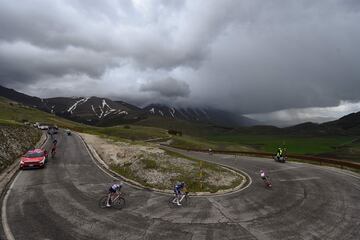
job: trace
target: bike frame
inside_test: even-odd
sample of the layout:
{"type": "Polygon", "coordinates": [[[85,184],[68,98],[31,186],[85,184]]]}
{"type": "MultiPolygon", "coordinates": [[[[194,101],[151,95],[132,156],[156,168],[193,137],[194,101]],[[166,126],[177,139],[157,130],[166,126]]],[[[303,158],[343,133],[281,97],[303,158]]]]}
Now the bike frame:
{"type": "Polygon", "coordinates": [[[110,197],[111,203],[111,206],[115,200],[116,201],[121,195],[121,192],[117,192],[113,193],[110,197]]]}
{"type": "Polygon", "coordinates": [[[182,195],[179,200],[180,203],[184,198],[185,198],[187,194],[185,193],[183,194],[182,195]]]}

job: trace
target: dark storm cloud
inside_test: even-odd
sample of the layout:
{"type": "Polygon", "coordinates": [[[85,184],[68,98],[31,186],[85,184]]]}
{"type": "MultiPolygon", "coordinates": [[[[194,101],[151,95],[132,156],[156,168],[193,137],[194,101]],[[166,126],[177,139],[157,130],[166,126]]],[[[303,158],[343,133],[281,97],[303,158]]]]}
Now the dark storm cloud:
{"type": "Polygon", "coordinates": [[[179,97],[185,97],[189,96],[190,92],[190,88],[188,84],[186,82],[182,81],[172,78],[168,78],[166,79],[157,80],[153,81],[149,81],[145,83],[140,86],[140,90],[146,92],[154,92],[159,94],[162,96],[174,98],[179,97]]]}
{"type": "Polygon", "coordinates": [[[39,86],[50,86],[59,94],[117,96],[139,102],[147,100],[169,102],[186,101],[190,104],[213,106],[223,109],[247,113],[268,112],[291,108],[336,106],[342,101],[360,101],[360,50],[358,46],[360,41],[360,3],[355,0],[290,0],[286,1],[238,0],[169,1],[163,0],[146,1],[138,0],[76,1],[72,0],[40,1],[0,1],[0,84],[16,87],[21,86],[21,90],[30,93],[39,86]]]}
{"type": "Polygon", "coordinates": [[[30,44],[21,42],[15,42],[17,43],[8,44],[4,43],[0,45],[0,83],[2,83],[10,80],[21,83],[31,83],[46,78],[50,76],[55,77],[59,77],[71,74],[80,74],[84,73],[89,76],[95,78],[100,77],[106,66],[111,64],[106,55],[102,55],[91,51],[78,48],[69,47],[61,51],[39,48],[30,44]]]}

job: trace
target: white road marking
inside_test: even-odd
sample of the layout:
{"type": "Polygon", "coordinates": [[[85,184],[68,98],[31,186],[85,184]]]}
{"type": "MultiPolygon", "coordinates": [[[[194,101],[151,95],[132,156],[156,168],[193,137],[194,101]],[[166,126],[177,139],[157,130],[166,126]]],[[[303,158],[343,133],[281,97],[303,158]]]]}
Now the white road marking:
{"type": "Polygon", "coordinates": [[[22,172],[20,171],[16,176],[7,191],[3,201],[2,208],[2,223],[6,239],[9,240],[15,240],[15,239],[12,233],[9,225],[7,219],[7,201],[11,191],[16,181],[22,172]]]}
{"type": "Polygon", "coordinates": [[[304,167],[305,166],[294,166],[292,167],[288,167],[275,170],[271,170],[267,171],[272,173],[275,172],[286,171],[287,170],[296,169],[304,167]]]}
{"type": "Polygon", "coordinates": [[[283,182],[292,181],[304,181],[311,180],[320,179],[320,177],[309,177],[307,178],[302,178],[288,179],[280,179],[279,181],[283,182]]]}

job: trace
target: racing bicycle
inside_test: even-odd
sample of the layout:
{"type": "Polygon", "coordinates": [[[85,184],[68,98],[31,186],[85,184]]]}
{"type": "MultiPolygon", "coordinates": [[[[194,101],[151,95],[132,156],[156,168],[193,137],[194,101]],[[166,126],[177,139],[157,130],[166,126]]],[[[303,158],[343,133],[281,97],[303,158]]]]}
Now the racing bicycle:
{"type": "Polygon", "coordinates": [[[186,192],[182,194],[179,200],[179,201],[181,205],[179,206],[177,205],[176,201],[177,197],[175,193],[174,194],[168,201],[169,206],[172,207],[179,207],[184,206],[183,207],[188,205],[189,203],[189,192],[186,192]]]}
{"type": "Polygon", "coordinates": [[[264,180],[263,178],[264,184],[265,182],[265,187],[271,189],[272,188],[272,184],[269,177],[266,176],[264,180]]]}
{"type": "MultiPolygon", "coordinates": [[[[124,194],[120,192],[115,192],[117,193],[114,193],[110,200],[110,206],[116,209],[121,209],[125,207],[125,199],[121,196],[124,195],[124,194]]],[[[101,197],[99,200],[99,207],[104,208],[108,207],[106,206],[108,197],[108,194],[105,194],[107,195],[101,197]]]]}

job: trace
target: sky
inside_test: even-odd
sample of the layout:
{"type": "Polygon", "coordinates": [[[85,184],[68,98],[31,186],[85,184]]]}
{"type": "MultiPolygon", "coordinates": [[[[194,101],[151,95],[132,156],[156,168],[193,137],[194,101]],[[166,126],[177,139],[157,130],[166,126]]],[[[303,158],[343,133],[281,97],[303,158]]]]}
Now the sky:
{"type": "Polygon", "coordinates": [[[10,0],[0,0],[0,84],[28,94],[43,97],[68,96],[99,96],[126,101],[141,106],[151,103],[162,103],[174,105],[218,108],[222,110],[245,114],[263,122],[284,122],[318,121],[337,118],[339,113],[346,114],[352,111],[360,111],[360,1],[356,0],[220,0],[85,0],[30,0],[26,1],[10,0]]]}

